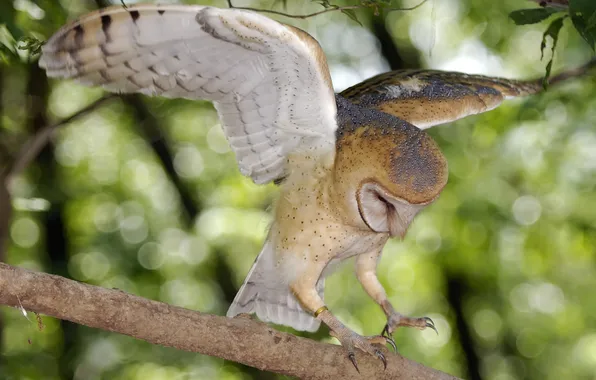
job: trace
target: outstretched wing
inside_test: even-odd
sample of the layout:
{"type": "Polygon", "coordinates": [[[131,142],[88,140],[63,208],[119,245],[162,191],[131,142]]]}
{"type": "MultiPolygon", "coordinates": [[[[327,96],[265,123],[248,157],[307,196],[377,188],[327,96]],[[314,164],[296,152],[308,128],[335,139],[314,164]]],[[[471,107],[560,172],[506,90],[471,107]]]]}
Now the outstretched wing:
{"type": "Polygon", "coordinates": [[[236,155],[241,172],[261,184],[285,176],[288,154],[297,151],[304,152],[311,157],[333,152],[335,147],[336,105],[325,56],[317,42],[305,32],[279,23],[259,14],[241,10],[179,5],[138,5],[126,7],[114,6],[91,13],[62,28],[43,45],[40,66],[47,70],[48,76],[70,78],[87,85],[99,85],[112,92],[138,92],[150,95],[212,100],[218,112],[227,138],[236,155]]]}
{"type": "MultiPolygon", "coordinates": [[[[501,104],[504,99],[534,94],[543,90],[542,80],[522,81],[468,74],[430,70],[399,70],[378,75],[343,91],[340,95],[359,105],[378,109],[407,121],[422,129],[454,121],[467,116],[492,110],[501,104]]],[[[596,64],[594,60],[578,69],[571,70],[550,79],[551,84],[581,75],[596,64]]]]}

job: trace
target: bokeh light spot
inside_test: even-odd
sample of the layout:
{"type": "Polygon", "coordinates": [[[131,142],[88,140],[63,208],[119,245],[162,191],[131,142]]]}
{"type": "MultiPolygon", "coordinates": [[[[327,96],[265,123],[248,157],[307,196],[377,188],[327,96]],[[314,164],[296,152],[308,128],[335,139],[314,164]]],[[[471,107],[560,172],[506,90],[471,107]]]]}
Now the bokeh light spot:
{"type": "Polygon", "coordinates": [[[143,244],[139,250],[137,255],[139,263],[145,268],[150,270],[154,270],[159,268],[163,265],[164,261],[164,256],[160,246],[156,243],[152,242],[148,242],[143,244]]]}
{"type": "Polygon", "coordinates": [[[488,341],[492,341],[496,339],[501,334],[503,323],[501,317],[494,311],[490,309],[482,309],[476,312],[475,312],[472,318],[473,327],[478,336],[488,341]]]}
{"type": "Polygon", "coordinates": [[[109,259],[101,252],[91,252],[87,253],[83,253],[76,256],[80,256],[77,261],[79,265],[78,271],[82,274],[85,280],[102,280],[108,273],[111,267],[109,259]]]}
{"type": "Polygon", "coordinates": [[[40,235],[40,230],[36,222],[32,219],[28,217],[20,217],[13,222],[11,228],[11,237],[14,243],[24,248],[29,248],[33,246],[38,242],[40,235]]]}
{"type": "Polygon", "coordinates": [[[537,222],[541,215],[542,209],[540,202],[533,196],[526,195],[520,197],[516,199],[513,205],[512,210],[515,219],[519,224],[528,226],[533,224],[537,222]]]}
{"type": "Polygon", "coordinates": [[[193,179],[199,177],[203,171],[204,167],[202,156],[197,148],[191,145],[187,145],[179,149],[176,154],[174,158],[174,164],[176,172],[182,176],[186,178],[193,179]]]}

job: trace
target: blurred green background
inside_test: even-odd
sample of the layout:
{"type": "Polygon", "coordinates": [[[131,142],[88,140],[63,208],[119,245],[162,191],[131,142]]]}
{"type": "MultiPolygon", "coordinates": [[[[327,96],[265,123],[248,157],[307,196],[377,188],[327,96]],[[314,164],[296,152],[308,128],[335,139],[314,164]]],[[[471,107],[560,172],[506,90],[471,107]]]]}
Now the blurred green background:
{"type": "MultiPolygon", "coordinates": [[[[439,331],[400,330],[394,335],[400,352],[406,357],[464,378],[490,380],[539,379],[596,379],[596,76],[567,83],[533,98],[509,102],[494,111],[429,130],[449,160],[450,180],[438,201],[418,216],[404,241],[389,242],[380,265],[380,277],[395,307],[404,314],[433,317],[439,331]]],[[[270,219],[269,208],[277,192],[275,185],[258,186],[240,175],[211,103],[125,95],[59,130],[32,166],[11,184],[15,212],[10,229],[9,248],[1,261],[110,288],[115,287],[144,297],[223,316],[261,247],[270,219]]],[[[337,11],[306,20],[283,20],[308,31],[318,39],[327,54],[336,91],[390,69],[425,67],[518,78],[541,77],[546,61],[540,61],[540,43],[547,24],[516,27],[507,15],[510,11],[536,5],[530,1],[431,0],[416,10],[376,16],[369,10],[356,12],[362,26],[337,11]]],[[[0,307],[0,379],[274,379],[278,376],[218,359],[156,346],[127,337],[44,317],[45,330],[38,331],[33,314],[28,321],[16,308],[0,307]]],[[[73,113],[102,96],[102,90],[82,87],[68,81],[48,81],[38,65],[21,51],[18,59],[5,50],[0,69],[0,166],[4,165],[33,132],[73,113]]],[[[65,22],[98,7],[92,0],[5,0],[0,3],[0,42],[29,35],[45,40],[65,22]]],[[[352,329],[364,334],[379,334],[385,323],[384,315],[359,286],[349,262],[327,281],[326,299],[331,310],[352,329]]],[[[591,58],[592,51],[567,21],[561,33],[553,71],[578,66],[591,58]]],[[[309,0],[288,1],[289,13],[306,13],[322,9],[309,0]]],[[[275,1],[238,1],[234,4],[271,9],[275,1]]],[[[324,327],[311,338],[332,341],[324,327]]],[[[199,1],[224,8],[226,1],[199,1]]],[[[401,6],[414,6],[417,1],[402,1],[401,6]]]]}

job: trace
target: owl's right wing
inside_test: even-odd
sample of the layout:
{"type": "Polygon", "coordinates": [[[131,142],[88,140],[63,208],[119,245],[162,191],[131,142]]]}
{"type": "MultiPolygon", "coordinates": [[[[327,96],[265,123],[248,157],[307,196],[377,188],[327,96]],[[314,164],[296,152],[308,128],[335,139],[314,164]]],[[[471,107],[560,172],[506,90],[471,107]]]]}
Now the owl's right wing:
{"type": "Polygon", "coordinates": [[[71,78],[86,85],[99,85],[112,92],[138,92],[150,95],[210,100],[214,102],[230,145],[235,153],[241,172],[261,184],[287,175],[288,155],[298,151],[314,160],[323,155],[333,154],[335,148],[336,104],[325,56],[317,42],[305,32],[279,23],[259,14],[242,10],[180,5],[137,5],[128,7],[114,6],[91,13],[65,26],[52,36],[42,48],[40,65],[52,77],[71,78]]]}
{"type": "MultiPolygon", "coordinates": [[[[493,77],[435,70],[397,70],[372,77],[343,91],[340,95],[361,106],[378,109],[407,121],[422,129],[454,121],[467,116],[489,111],[500,105],[505,99],[538,93],[543,90],[542,79],[524,81],[493,77]]],[[[549,79],[549,84],[554,84],[565,80],[583,75],[596,65],[596,58],[581,67],[566,71],[549,79]]]]}

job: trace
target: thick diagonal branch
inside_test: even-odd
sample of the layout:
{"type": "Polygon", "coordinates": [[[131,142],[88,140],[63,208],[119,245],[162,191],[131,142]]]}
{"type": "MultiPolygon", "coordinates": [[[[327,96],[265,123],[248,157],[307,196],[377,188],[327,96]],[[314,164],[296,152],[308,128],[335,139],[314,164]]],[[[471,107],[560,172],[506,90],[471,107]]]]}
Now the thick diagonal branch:
{"type": "Polygon", "coordinates": [[[25,309],[88,326],[131,336],[151,343],[218,357],[246,364],[261,369],[298,377],[302,379],[360,379],[364,378],[389,379],[452,380],[456,378],[396,355],[387,354],[388,364],[386,372],[379,360],[365,355],[359,356],[360,375],[346,358],[343,348],[314,341],[278,331],[262,323],[246,318],[229,318],[205,314],[138,297],[118,290],[111,290],[84,284],[54,275],[30,271],[0,263],[0,304],[16,307],[21,303],[25,309]]]}

